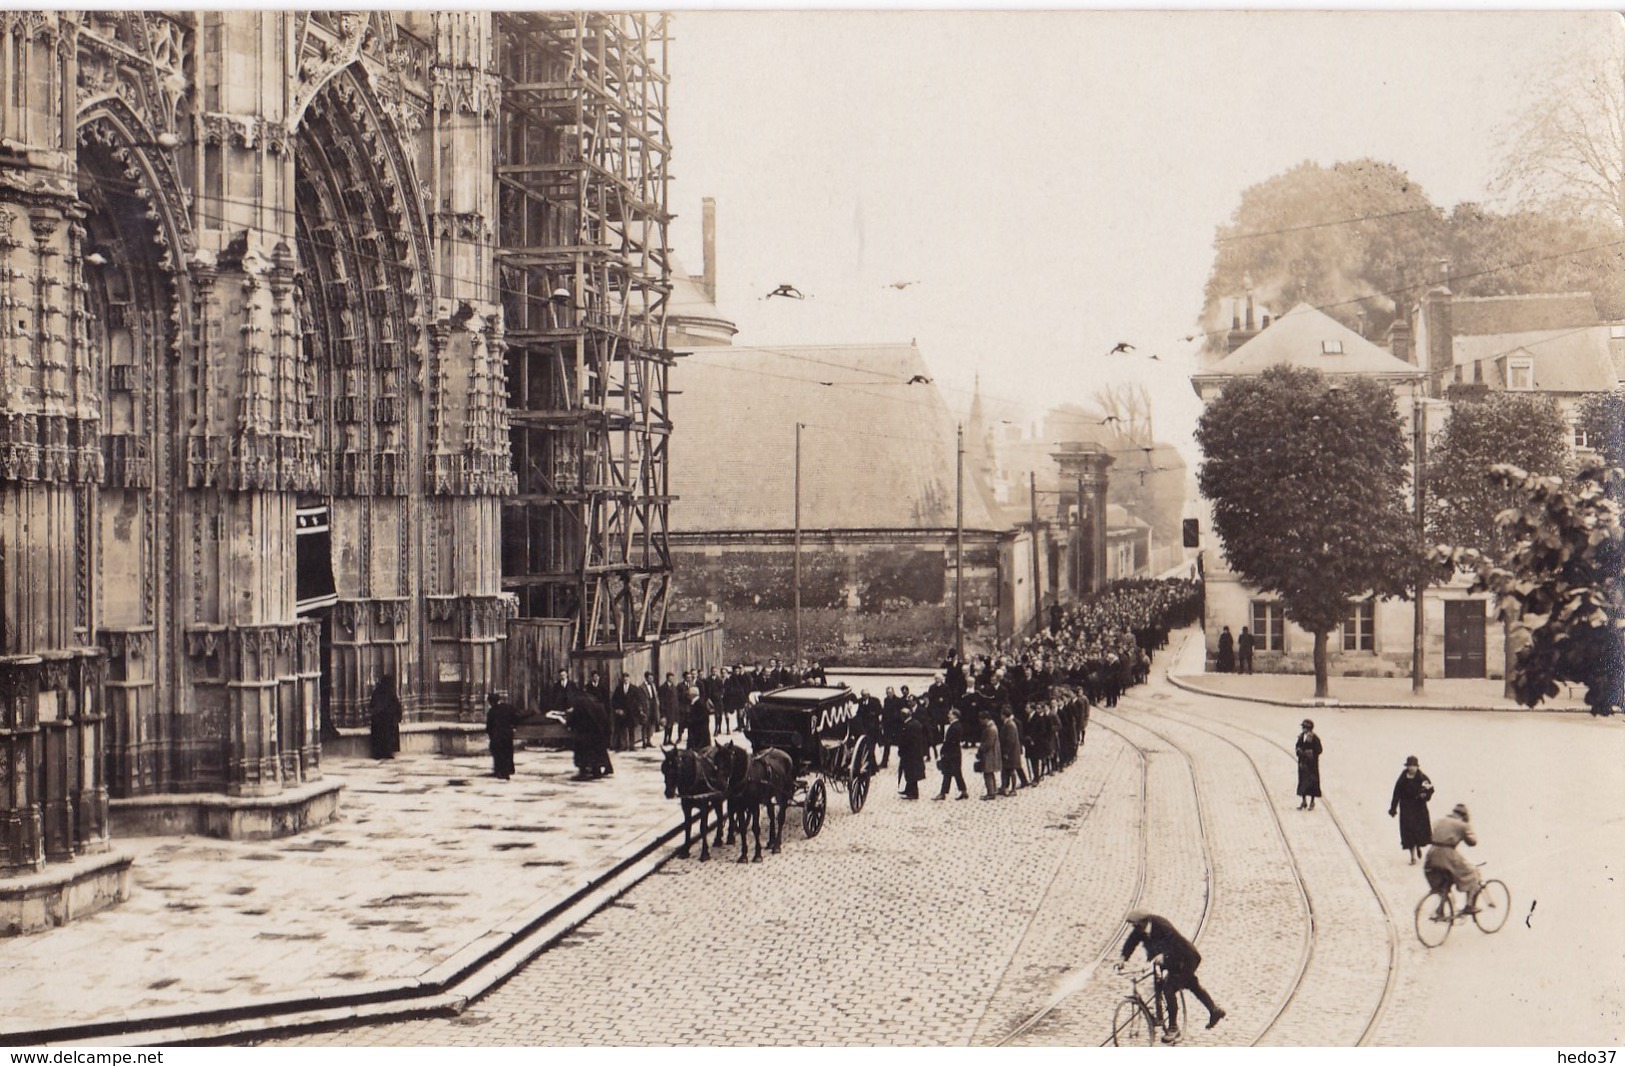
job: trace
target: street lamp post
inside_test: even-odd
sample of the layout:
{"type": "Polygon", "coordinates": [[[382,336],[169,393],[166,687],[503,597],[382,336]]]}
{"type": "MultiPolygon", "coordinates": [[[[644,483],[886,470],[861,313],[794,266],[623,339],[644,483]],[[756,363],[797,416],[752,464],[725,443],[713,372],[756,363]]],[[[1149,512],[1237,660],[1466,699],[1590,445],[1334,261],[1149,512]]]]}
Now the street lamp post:
{"type": "Polygon", "coordinates": [[[804,424],[797,422],[795,426],[794,470],[793,594],[793,612],[794,632],[793,661],[797,664],[801,663],[802,649],[801,601],[801,432],[804,424]]]}
{"type": "MultiPolygon", "coordinates": [[[[1419,390],[1413,389],[1413,469],[1414,514],[1419,543],[1425,543],[1426,455],[1426,412],[1425,401],[1419,390]]],[[[1427,585],[1427,576],[1419,568],[1414,592],[1412,688],[1413,693],[1423,693],[1425,685],[1425,592],[1427,585]]]]}
{"type": "Polygon", "coordinates": [[[956,445],[957,455],[956,472],[955,605],[955,619],[954,624],[956,657],[962,660],[964,652],[962,604],[963,554],[963,504],[964,458],[963,423],[956,426],[956,445]]]}

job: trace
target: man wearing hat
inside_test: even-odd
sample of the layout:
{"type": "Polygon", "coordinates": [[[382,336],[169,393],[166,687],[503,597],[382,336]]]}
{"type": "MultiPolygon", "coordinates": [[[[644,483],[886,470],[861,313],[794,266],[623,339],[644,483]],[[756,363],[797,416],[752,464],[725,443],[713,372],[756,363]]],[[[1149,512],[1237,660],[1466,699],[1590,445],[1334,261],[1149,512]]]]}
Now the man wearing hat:
{"type": "Polygon", "coordinates": [[[964,734],[959,708],[951,706],[948,711],[948,724],[944,734],[937,765],[942,775],[941,790],[936,799],[947,800],[951,784],[956,784],[958,789],[958,799],[963,800],[969,797],[962,771],[962,750],[964,734]]]}
{"type": "Polygon", "coordinates": [[[1457,845],[1463,843],[1474,847],[1478,843],[1470,825],[1469,813],[1465,804],[1457,803],[1449,814],[1435,821],[1431,829],[1432,844],[1424,861],[1424,872],[1430,885],[1438,890],[1447,889],[1452,883],[1467,895],[1466,905],[1459,913],[1466,914],[1473,913],[1481,881],[1477,867],[1457,851],[1457,845]]]}
{"type": "Polygon", "coordinates": [[[1201,963],[1201,956],[1196,947],[1161,916],[1136,909],[1128,912],[1124,918],[1132,928],[1122,947],[1122,960],[1126,961],[1137,946],[1144,945],[1148,960],[1154,962],[1160,957],[1165,972],[1162,985],[1167,1022],[1163,1043],[1173,1043],[1180,1039],[1177,992],[1187,989],[1209,1010],[1208,1029],[1215,1027],[1227,1012],[1216,1005],[1197,979],[1195,972],[1201,963]]]}

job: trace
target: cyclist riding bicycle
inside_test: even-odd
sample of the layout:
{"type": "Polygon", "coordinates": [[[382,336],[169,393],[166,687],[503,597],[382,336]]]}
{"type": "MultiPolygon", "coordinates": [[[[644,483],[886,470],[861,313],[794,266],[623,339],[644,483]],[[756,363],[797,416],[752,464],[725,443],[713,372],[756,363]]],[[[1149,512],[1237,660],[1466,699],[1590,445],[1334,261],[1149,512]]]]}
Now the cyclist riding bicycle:
{"type": "Polygon", "coordinates": [[[1424,862],[1424,873],[1431,888],[1444,894],[1452,886],[1459,888],[1466,896],[1466,905],[1459,913],[1472,914],[1482,882],[1477,867],[1458,852],[1457,845],[1463,843],[1469,846],[1476,846],[1477,840],[1472,830],[1467,807],[1459,802],[1449,814],[1435,821],[1431,828],[1431,845],[1424,862]]]}
{"type": "Polygon", "coordinates": [[[1201,961],[1201,956],[1193,944],[1181,934],[1163,917],[1138,909],[1129,911],[1124,919],[1133,927],[1122,948],[1122,959],[1126,962],[1136,947],[1143,944],[1148,958],[1154,962],[1160,958],[1165,973],[1162,986],[1167,1022],[1162,1042],[1173,1043],[1179,1039],[1177,992],[1188,988],[1210,1012],[1207,1028],[1212,1029],[1228,1012],[1218,1007],[1196,978],[1195,972],[1201,961]]]}

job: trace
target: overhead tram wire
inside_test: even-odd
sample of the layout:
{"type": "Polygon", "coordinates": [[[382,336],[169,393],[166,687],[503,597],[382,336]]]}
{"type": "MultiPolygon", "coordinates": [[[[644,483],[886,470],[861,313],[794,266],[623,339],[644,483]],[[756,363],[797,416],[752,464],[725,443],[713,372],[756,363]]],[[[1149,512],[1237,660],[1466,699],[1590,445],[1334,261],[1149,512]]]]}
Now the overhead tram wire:
{"type": "MultiPolygon", "coordinates": [[[[1487,276],[1526,266],[1625,246],[1625,238],[1557,253],[1502,264],[1480,270],[1450,275],[1450,280],[1462,280],[1487,276]]],[[[341,248],[335,244],[325,244],[315,237],[308,237],[309,242],[319,250],[343,255],[354,260],[399,268],[402,262],[356,248],[341,248]]],[[[241,230],[252,230],[263,235],[285,239],[289,234],[198,209],[195,205],[186,211],[190,217],[210,221],[241,230]]],[[[781,347],[750,345],[750,349],[770,352],[789,358],[850,371],[882,375],[880,371],[827,360],[821,360],[781,347]]],[[[1372,299],[1400,296],[1426,284],[1418,283],[1323,304],[1309,306],[1322,312],[1363,302],[1372,299]]],[[[124,187],[122,191],[134,196],[136,189],[147,189],[145,183],[81,171],[77,176],[105,186],[124,187]]],[[[233,197],[217,196],[210,199],[278,214],[299,215],[298,210],[233,197]]],[[[467,246],[481,251],[500,250],[495,244],[489,245],[454,237],[429,237],[428,241],[467,246]]],[[[536,294],[504,286],[497,282],[488,286],[500,296],[511,296],[532,300],[541,299],[536,294]]],[[[466,280],[450,273],[419,268],[416,272],[443,282],[458,283],[466,280]]],[[[1186,336],[1209,338],[1224,336],[1231,331],[1226,328],[1201,331],[1186,336]]],[[[998,402],[1021,404],[1015,398],[995,393],[983,393],[998,402]]],[[[974,390],[938,383],[939,390],[964,394],[974,390]]],[[[56,170],[31,164],[9,169],[29,169],[56,175],[56,170]]],[[[928,404],[894,398],[894,402],[924,407],[928,404]]],[[[1362,220],[1357,218],[1314,225],[1333,225],[1362,220]]],[[[1515,348],[1483,357],[1489,359],[1511,353],[1515,348]]],[[[1562,337],[1550,337],[1530,344],[1550,343],[1562,337]]],[[[901,382],[878,381],[873,384],[901,384],[901,382]]],[[[812,348],[832,346],[828,345],[807,345],[812,348]]],[[[1578,327],[1575,332],[1592,327],[1578,327]]]]}

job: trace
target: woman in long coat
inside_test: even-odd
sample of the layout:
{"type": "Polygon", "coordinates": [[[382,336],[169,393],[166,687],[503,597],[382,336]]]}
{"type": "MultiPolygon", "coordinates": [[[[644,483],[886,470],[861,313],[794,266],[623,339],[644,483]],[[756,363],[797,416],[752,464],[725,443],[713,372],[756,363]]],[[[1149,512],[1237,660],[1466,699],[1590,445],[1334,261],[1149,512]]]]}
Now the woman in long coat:
{"type": "Polygon", "coordinates": [[[1398,815],[1401,847],[1410,852],[1410,862],[1413,866],[1421,857],[1422,849],[1431,844],[1431,821],[1427,803],[1435,791],[1428,777],[1420,770],[1418,758],[1414,755],[1407,758],[1404,770],[1395,782],[1389,813],[1391,817],[1398,815]]]}
{"type": "Polygon", "coordinates": [[[1315,799],[1321,796],[1319,761],[1323,749],[1320,739],[1313,731],[1314,727],[1312,720],[1305,719],[1301,724],[1302,731],[1296,742],[1296,752],[1298,763],[1298,786],[1297,793],[1300,797],[1300,809],[1313,810],[1315,799]]]}
{"type": "Polygon", "coordinates": [[[370,699],[369,718],[371,756],[376,759],[391,759],[400,749],[400,725],[402,717],[402,707],[396,689],[394,674],[384,674],[376,684],[370,699]]]}

